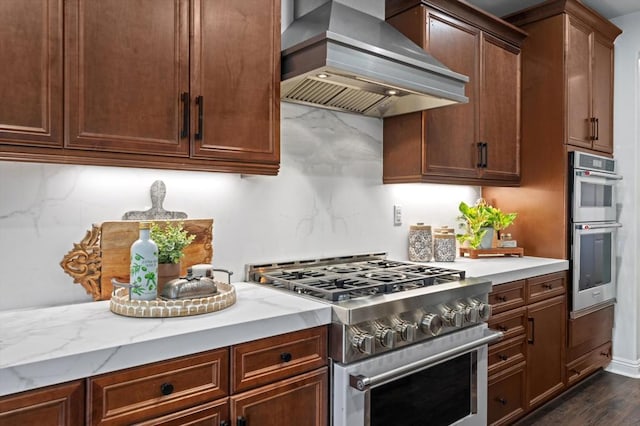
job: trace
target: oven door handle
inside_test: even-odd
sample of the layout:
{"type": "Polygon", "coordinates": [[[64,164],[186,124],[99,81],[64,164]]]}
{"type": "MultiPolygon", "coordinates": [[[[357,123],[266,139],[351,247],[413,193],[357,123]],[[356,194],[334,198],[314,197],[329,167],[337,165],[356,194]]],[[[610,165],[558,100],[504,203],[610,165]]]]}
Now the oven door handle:
{"type": "Polygon", "coordinates": [[[576,170],[576,175],[582,177],[600,177],[609,180],[622,180],[623,178],[621,175],[605,173],[596,171],[588,170],[576,170]]]}
{"type": "Polygon", "coordinates": [[[368,377],[361,375],[349,375],[350,386],[360,391],[365,391],[401,378],[426,369],[438,363],[473,350],[477,348],[494,342],[500,340],[503,336],[502,332],[490,330],[484,337],[434,355],[375,376],[368,377]]]}
{"type": "Polygon", "coordinates": [[[617,228],[621,228],[623,224],[619,223],[615,223],[595,224],[589,223],[587,224],[575,224],[576,230],[581,230],[600,229],[617,228]]]}

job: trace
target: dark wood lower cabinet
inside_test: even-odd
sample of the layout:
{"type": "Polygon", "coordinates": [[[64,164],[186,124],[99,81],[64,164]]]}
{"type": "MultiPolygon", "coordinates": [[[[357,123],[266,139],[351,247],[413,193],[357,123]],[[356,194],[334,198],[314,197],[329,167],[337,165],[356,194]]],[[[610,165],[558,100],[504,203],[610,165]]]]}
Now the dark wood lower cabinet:
{"type": "Polygon", "coordinates": [[[490,328],[504,332],[505,338],[489,347],[488,422],[496,425],[509,424],[559,394],[565,387],[566,320],[567,316],[566,297],[566,272],[559,272],[494,286],[493,290],[489,297],[494,313],[488,323],[490,328]]]}
{"type": "Polygon", "coordinates": [[[74,382],[47,387],[33,391],[24,392],[19,394],[0,397],[0,426],[75,426],[84,424],[85,408],[84,398],[85,394],[85,383],[82,379],[74,382]]]}
{"type": "Polygon", "coordinates": [[[527,340],[527,399],[529,407],[532,408],[546,401],[563,389],[564,385],[564,372],[565,332],[566,312],[565,295],[557,297],[530,305],[527,310],[528,319],[527,340]]]}
{"type": "Polygon", "coordinates": [[[525,384],[526,364],[523,362],[512,367],[502,371],[490,377],[489,381],[488,396],[488,423],[492,425],[499,425],[508,424],[513,420],[524,414],[526,405],[525,394],[525,384]]]}
{"type": "Polygon", "coordinates": [[[328,412],[328,377],[327,366],[315,371],[248,391],[231,397],[231,419],[244,418],[246,426],[324,426],[328,424],[327,416],[328,412]]]}
{"type": "Polygon", "coordinates": [[[328,426],[328,407],[327,326],[320,326],[196,354],[112,372],[72,382],[0,397],[0,426],[40,426],[119,425],[162,426],[194,425],[203,426],[241,425],[239,418],[244,419],[244,426],[328,426]],[[230,385],[232,372],[236,372],[237,383],[230,385]]]}

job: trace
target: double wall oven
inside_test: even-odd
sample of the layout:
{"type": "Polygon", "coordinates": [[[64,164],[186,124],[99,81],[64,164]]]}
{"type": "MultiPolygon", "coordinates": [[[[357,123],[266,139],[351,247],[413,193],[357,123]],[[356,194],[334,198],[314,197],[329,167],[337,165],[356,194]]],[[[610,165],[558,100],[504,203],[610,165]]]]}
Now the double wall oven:
{"type": "Polygon", "coordinates": [[[488,344],[499,339],[502,334],[488,329],[486,322],[492,312],[487,300],[492,285],[489,281],[465,277],[465,272],[426,265],[387,260],[384,253],[335,258],[247,266],[247,279],[331,304],[332,312],[329,345],[331,372],[331,417],[333,426],[354,426],[395,424],[444,426],[452,424],[485,426],[487,419],[487,368],[488,344]]]}
{"type": "Polygon", "coordinates": [[[615,302],[616,292],[616,256],[617,234],[621,224],[617,222],[617,210],[616,187],[621,178],[617,173],[615,160],[581,152],[571,152],[570,157],[571,178],[570,182],[571,236],[571,263],[573,279],[571,316],[574,318],[605,305],[615,302]]]}

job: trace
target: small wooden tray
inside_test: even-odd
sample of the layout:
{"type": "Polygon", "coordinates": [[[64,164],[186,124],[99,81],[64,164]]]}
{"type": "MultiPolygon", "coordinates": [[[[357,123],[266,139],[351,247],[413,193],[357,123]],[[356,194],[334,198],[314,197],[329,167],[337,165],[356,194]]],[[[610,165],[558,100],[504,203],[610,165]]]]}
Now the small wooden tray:
{"type": "Polygon", "coordinates": [[[124,288],[115,288],[111,297],[110,304],[110,310],[117,314],[130,317],[145,318],[159,318],[189,316],[209,313],[221,310],[233,305],[236,301],[236,293],[233,285],[216,281],[218,291],[215,295],[207,297],[191,299],[178,299],[172,300],[158,299],[150,301],[134,300],[129,299],[128,289],[124,288]]]}
{"type": "Polygon", "coordinates": [[[472,259],[476,259],[480,256],[510,256],[514,255],[520,257],[524,256],[524,249],[519,247],[513,248],[502,248],[480,249],[460,248],[460,255],[462,258],[466,254],[472,259]]]}

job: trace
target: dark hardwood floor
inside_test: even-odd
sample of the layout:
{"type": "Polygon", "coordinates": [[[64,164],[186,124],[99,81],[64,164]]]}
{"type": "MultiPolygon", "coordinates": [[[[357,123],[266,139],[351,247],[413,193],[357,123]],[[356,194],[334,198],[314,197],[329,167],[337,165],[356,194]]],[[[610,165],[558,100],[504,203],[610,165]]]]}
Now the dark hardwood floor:
{"type": "Polygon", "coordinates": [[[601,426],[640,425],[640,380],[601,371],[584,381],[566,393],[515,424],[517,426],[528,426],[532,425],[541,426],[551,425],[574,426],[601,426]]]}

